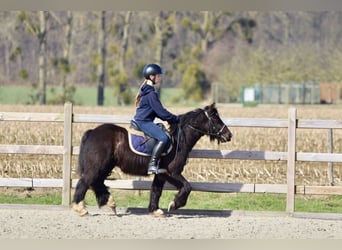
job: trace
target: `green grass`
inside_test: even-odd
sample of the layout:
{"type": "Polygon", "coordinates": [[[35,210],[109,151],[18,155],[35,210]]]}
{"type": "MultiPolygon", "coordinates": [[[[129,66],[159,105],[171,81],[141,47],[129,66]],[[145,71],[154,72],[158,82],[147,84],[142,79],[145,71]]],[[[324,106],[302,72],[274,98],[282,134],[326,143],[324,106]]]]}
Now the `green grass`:
{"type": "Polygon", "coordinates": [[[325,212],[338,213],[342,213],[342,195],[337,195],[321,196],[317,197],[313,196],[309,196],[301,195],[302,196],[297,196],[295,199],[295,206],[296,210],[306,212],[325,212]]]}
{"type": "MultiPolygon", "coordinates": [[[[286,196],[283,194],[259,194],[237,193],[219,193],[197,192],[191,192],[187,205],[182,208],[189,209],[212,210],[234,210],[257,211],[286,211],[286,196]]],[[[295,202],[295,211],[300,212],[342,213],[342,195],[320,196],[309,196],[297,195],[295,202]]],[[[43,193],[32,191],[29,192],[25,191],[18,194],[13,193],[9,194],[3,191],[0,195],[0,204],[36,204],[57,205],[61,204],[61,195],[58,191],[50,193],[43,193]]],[[[111,190],[111,191],[118,207],[140,207],[147,208],[149,200],[149,191],[133,191],[111,190]]],[[[170,201],[172,201],[176,192],[174,191],[164,191],[160,201],[160,207],[166,209],[170,201]]],[[[88,191],[86,197],[85,201],[87,205],[93,206],[97,205],[93,191],[88,191]]]]}
{"type": "MultiPolygon", "coordinates": [[[[33,92],[32,87],[26,86],[0,86],[0,103],[5,104],[27,104],[31,102],[30,95],[33,92]]],[[[83,86],[81,87],[77,87],[75,95],[75,104],[83,105],[88,106],[97,106],[97,87],[87,87],[83,86]]],[[[105,101],[104,106],[111,106],[116,105],[117,99],[113,95],[113,91],[110,87],[106,88],[104,93],[105,97],[105,101]]],[[[52,93],[52,88],[48,86],[47,91],[47,103],[54,96],[52,93]]],[[[56,87],[54,92],[58,93],[60,87],[56,87]]]]}
{"type": "MultiPolygon", "coordinates": [[[[30,95],[33,93],[33,88],[29,86],[0,86],[0,104],[26,104],[31,103],[30,95]]],[[[76,105],[91,106],[97,106],[97,87],[77,86],[74,99],[76,105]]],[[[175,100],[180,97],[180,89],[174,88],[163,88],[161,94],[161,101],[166,105],[175,105],[175,100]]],[[[105,87],[104,96],[104,106],[117,106],[117,99],[113,92],[113,88],[109,87],[105,87]]],[[[51,87],[47,87],[47,103],[52,99],[55,94],[52,92],[59,93],[60,88],[55,86],[53,91],[51,87]]],[[[177,105],[188,106],[192,106],[197,104],[189,102],[185,103],[178,100],[177,105]]],[[[133,97],[137,93],[137,88],[132,88],[131,90],[133,97]]]]}
{"type": "Polygon", "coordinates": [[[48,194],[32,195],[28,195],[24,197],[11,194],[8,195],[4,194],[0,194],[0,204],[34,204],[55,205],[60,205],[61,203],[61,195],[57,194],[48,194]]]}

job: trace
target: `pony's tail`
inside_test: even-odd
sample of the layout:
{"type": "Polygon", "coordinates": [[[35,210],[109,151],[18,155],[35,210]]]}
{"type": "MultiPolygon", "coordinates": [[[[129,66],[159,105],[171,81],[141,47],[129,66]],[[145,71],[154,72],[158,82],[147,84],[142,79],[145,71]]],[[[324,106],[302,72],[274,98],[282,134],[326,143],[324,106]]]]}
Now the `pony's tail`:
{"type": "Polygon", "coordinates": [[[84,151],[84,145],[88,138],[90,133],[92,132],[92,129],[88,129],[83,135],[81,139],[81,142],[79,152],[78,164],[78,168],[77,170],[79,175],[82,176],[84,172],[85,166],[84,160],[83,160],[85,152],[84,151]]]}

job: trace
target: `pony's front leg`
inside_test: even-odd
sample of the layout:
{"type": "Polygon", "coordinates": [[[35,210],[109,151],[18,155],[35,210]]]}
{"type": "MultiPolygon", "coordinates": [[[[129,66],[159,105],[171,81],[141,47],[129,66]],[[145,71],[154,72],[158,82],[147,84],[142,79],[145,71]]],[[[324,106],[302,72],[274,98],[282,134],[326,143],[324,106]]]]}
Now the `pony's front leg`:
{"type": "Polygon", "coordinates": [[[157,174],[159,175],[155,175],[151,186],[150,195],[150,200],[148,208],[150,214],[157,217],[162,217],[164,216],[164,212],[159,208],[159,202],[162,192],[166,180],[165,177],[167,175],[163,174],[157,174]]]}
{"type": "Polygon", "coordinates": [[[178,175],[174,175],[166,180],[173,185],[179,190],[177,194],[175,196],[174,200],[169,204],[168,211],[172,211],[177,209],[186,205],[188,197],[192,189],[192,188],[189,182],[180,174],[178,175]]]}

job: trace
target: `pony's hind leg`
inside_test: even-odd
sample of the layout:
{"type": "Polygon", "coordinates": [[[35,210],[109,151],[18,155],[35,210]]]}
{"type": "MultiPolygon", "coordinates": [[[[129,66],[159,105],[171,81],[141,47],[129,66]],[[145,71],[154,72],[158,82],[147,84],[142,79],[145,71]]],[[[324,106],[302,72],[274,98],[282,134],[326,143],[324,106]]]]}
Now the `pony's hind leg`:
{"type": "Polygon", "coordinates": [[[85,178],[80,178],[76,186],[76,189],[74,194],[73,201],[72,209],[76,212],[81,216],[88,214],[88,212],[85,207],[84,202],[85,195],[89,187],[89,186],[84,179],[85,178]]]}
{"type": "Polygon", "coordinates": [[[100,180],[98,181],[92,185],[92,188],[95,193],[97,201],[99,207],[106,205],[116,214],[116,205],[114,200],[108,189],[104,184],[104,180],[100,180]]]}

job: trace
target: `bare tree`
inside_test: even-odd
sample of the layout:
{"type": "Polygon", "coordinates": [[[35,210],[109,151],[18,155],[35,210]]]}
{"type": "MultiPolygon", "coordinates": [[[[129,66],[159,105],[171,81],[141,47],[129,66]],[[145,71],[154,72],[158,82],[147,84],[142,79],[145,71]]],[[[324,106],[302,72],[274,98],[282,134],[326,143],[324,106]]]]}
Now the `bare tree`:
{"type": "Polygon", "coordinates": [[[46,104],[46,53],[47,33],[46,24],[48,17],[48,12],[44,11],[39,11],[39,20],[40,28],[38,32],[37,30],[37,34],[39,39],[39,78],[38,82],[39,90],[39,102],[42,106],[42,104],[46,104]]]}
{"type": "Polygon", "coordinates": [[[99,44],[98,45],[98,53],[100,57],[100,64],[99,62],[97,66],[98,86],[98,90],[97,105],[102,106],[103,106],[104,102],[104,94],[105,82],[105,78],[106,50],[106,11],[101,11],[100,20],[100,29],[98,37],[99,44]]]}
{"type": "Polygon", "coordinates": [[[63,51],[63,66],[61,83],[63,99],[65,99],[66,90],[67,84],[67,78],[68,74],[70,71],[70,55],[72,43],[72,31],[73,15],[72,11],[67,11],[67,21],[65,27],[65,35],[63,51]]]}
{"type": "MultiPolygon", "coordinates": [[[[154,26],[154,30],[155,50],[155,63],[161,65],[163,64],[163,60],[164,50],[166,47],[169,41],[172,37],[174,35],[174,31],[173,27],[175,20],[175,12],[170,12],[160,11],[154,18],[153,22],[154,26]]],[[[158,87],[157,92],[161,95],[162,86],[162,82],[161,82],[158,87]]]]}
{"type": "Polygon", "coordinates": [[[119,63],[120,67],[120,71],[125,71],[126,54],[128,49],[129,33],[130,22],[132,14],[132,12],[131,11],[127,11],[124,18],[124,25],[122,39],[122,46],[120,52],[120,59],[119,63]]]}
{"type": "Polygon", "coordinates": [[[14,32],[16,23],[15,16],[12,12],[8,11],[0,12],[0,41],[2,41],[0,44],[0,53],[2,52],[3,57],[2,64],[4,70],[2,74],[0,74],[0,80],[6,82],[10,81],[12,77],[11,72],[11,61],[17,61],[17,68],[21,69],[21,48],[19,48],[18,41],[16,37],[14,32]]]}
{"type": "Polygon", "coordinates": [[[38,66],[39,64],[38,73],[38,90],[39,88],[38,96],[38,100],[40,104],[46,104],[46,72],[47,68],[46,59],[46,55],[47,33],[47,22],[50,14],[46,11],[38,11],[37,16],[33,13],[33,18],[31,18],[29,13],[23,12],[19,13],[19,19],[24,25],[27,32],[36,36],[38,40],[39,46],[39,51],[38,66]],[[34,20],[38,15],[38,23],[34,20]]]}

